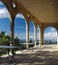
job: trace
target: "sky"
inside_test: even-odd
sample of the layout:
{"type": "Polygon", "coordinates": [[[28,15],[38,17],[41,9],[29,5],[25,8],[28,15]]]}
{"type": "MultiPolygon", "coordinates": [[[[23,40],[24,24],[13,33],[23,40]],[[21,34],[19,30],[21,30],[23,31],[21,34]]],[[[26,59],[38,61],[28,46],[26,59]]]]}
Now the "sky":
{"type": "MultiPolygon", "coordinates": [[[[10,16],[8,11],[5,5],[0,1],[0,33],[2,31],[6,31],[6,35],[10,35],[10,16]]],[[[26,37],[26,21],[23,15],[19,13],[16,15],[16,17],[14,23],[15,21],[14,26],[15,24],[14,29],[14,33],[15,37],[18,37],[20,39],[25,39],[26,37]]],[[[47,40],[55,40],[57,37],[57,30],[53,27],[49,27],[45,29],[44,34],[44,39],[47,40]]],[[[34,26],[33,21],[29,21],[31,22],[28,24],[30,24],[29,29],[29,33],[30,39],[34,39],[34,26]]],[[[37,40],[40,39],[40,30],[38,26],[37,29],[37,40]]]]}

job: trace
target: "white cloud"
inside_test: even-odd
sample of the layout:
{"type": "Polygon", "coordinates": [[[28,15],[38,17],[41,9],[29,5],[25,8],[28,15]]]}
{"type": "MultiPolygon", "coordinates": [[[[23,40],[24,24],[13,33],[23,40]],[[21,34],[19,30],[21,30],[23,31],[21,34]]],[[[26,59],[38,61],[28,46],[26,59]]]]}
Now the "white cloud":
{"type": "MultiPolygon", "coordinates": [[[[34,39],[34,33],[30,32],[29,35],[30,39],[34,39]]],[[[40,38],[40,34],[41,33],[37,32],[37,40],[41,39],[40,38]]]]}
{"type": "MultiPolygon", "coordinates": [[[[9,12],[8,12],[7,8],[3,6],[4,7],[0,8],[0,18],[10,18],[9,12]]],[[[0,5],[5,5],[1,2],[0,0],[0,5]]]]}
{"type": "Polygon", "coordinates": [[[0,0],[0,5],[4,5],[3,4],[0,0]]]}
{"type": "MultiPolygon", "coordinates": [[[[54,33],[51,32],[46,33],[44,35],[44,39],[50,40],[51,39],[56,39],[57,37],[57,32],[52,32],[54,33]]],[[[25,39],[26,38],[26,34],[24,33],[20,33],[22,34],[15,34],[15,38],[16,36],[19,37],[21,39],[25,39]]],[[[32,39],[34,39],[34,33],[30,32],[29,34],[29,38],[32,39]]],[[[37,33],[37,40],[40,39],[40,33],[37,33]]]]}
{"type": "Polygon", "coordinates": [[[30,31],[29,35],[32,36],[35,34],[31,32],[30,31]]]}
{"type": "Polygon", "coordinates": [[[20,39],[26,39],[26,34],[21,34],[23,33],[19,34],[14,34],[14,37],[18,37],[20,39]]]}
{"type": "Polygon", "coordinates": [[[58,38],[57,37],[57,32],[49,32],[44,34],[44,39],[49,39],[47,40],[52,39],[58,38]]]}
{"type": "Polygon", "coordinates": [[[23,18],[25,17],[21,14],[17,14],[16,17],[17,19],[17,17],[25,19],[23,18]]]}
{"type": "Polygon", "coordinates": [[[6,8],[2,8],[2,10],[0,7],[0,18],[10,18],[9,12],[8,12],[6,8]]]}
{"type": "Polygon", "coordinates": [[[55,28],[51,27],[49,28],[49,32],[45,32],[44,35],[44,39],[49,40],[53,40],[57,38],[57,30],[55,28]]]}
{"type": "Polygon", "coordinates": [[[37,32],[38,31],[41,29],[37,28],[37,32]]]}
{"type": "Polygon", "coordinates": [[[37,40],[40,40],[40,33],[38,33],[37,36],[37,40]]]}
{"type": "MultiPolygon", "coordinates": [[[[0,8],[0,18],[10,18],[9,12],[8,12],[7,8],[0,8]]],[[[17,14],[16,18],[23,18],[24,20],[24,16],[21,14],[17,14]]]]}
{"type": "Polygon", "coordinates": [[[51,28],[50,31],[51,32],[53,32],[57,30],[55,28],[51,28]]]}
{"type": "Polygon", "coordinates": [[[29,35],[29,39],[34,39],[34,33],[30,32],[29,35]]]}
{"type": "Polygon", "coordinates": [[[32,35],[28,37],[30,38],[28,39],[34,39],[34,36],[32,35]]]}
{"type": "MultiPolygon", "coordinates": [[[[8,11],[6,7],[2,8],[0,8],[0,18],[10,18],[9,12],[8,11]]],[[[17,14],[16,18],[17,17],[25,19],[23,18],[25,17],[21,14],[17,14]]],[[[5,5],[1,2],[0,0],[0,5],[5,5]]]]}
{"type": "MultiPolygon", "coordinates": [[[[45,33],[44,34],[44,39],[49,40],[55,40],[57,37],[57,32],[54,31],[54,29],[50,29],[53,30],[45,33]]],[[[20,33],[22,34],[17,35],[19,34],[14,35],[20,38],[21,39],[25,39],[26,38],[26,34],[24,33],[20,33]]],[[[34,39],[34,33],[30,32],[29,35],[29,39],[34,39]]],[[[40,34],[41,33],[37,32],[37,40],[40,40],[40,34]]]]}

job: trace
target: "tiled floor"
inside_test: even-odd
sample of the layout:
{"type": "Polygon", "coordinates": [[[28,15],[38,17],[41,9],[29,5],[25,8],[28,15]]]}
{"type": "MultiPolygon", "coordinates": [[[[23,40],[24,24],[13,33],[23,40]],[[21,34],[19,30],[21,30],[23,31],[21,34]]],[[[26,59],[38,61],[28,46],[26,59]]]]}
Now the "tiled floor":
{"type": "Polygon", "coordinates": [[[32,51],[32,50],[26,50],[24,52],[22,51],[22,53],[18,54],[15,55],[15,58],[16,60],[14,62],[11,63],[9,62],[9,57],[6,57],[6,58],[4,57],[2,59],[0,59],[0,65],[58,65],[58,49],[56,50],[57,47],[56,46],[52,48],[51,46],[43,46],[43,47],[41,47],[42,50],[39,50],[39,47],[36,48],[34,48],[34,50],[32,51]],[[35,49],[38,51],[35,51],[35,49]],[[48,50],[45,50],[48,49],[48,50]],[[52,49],[53,49],[53,50],[52,49]],[[52,51],[51,50],[52,50],[52,51]]]}

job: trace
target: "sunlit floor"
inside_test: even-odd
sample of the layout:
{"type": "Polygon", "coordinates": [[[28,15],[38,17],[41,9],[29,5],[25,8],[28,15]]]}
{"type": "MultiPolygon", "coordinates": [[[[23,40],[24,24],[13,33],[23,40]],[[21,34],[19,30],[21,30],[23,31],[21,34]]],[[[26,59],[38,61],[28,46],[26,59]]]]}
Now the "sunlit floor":
{"type": "Polygon", "coordinates": [[[2,57],[0,60],[0,65],[58,65],[58,46],[56,45],[42,45],[44,46],[39,46],[35,48],[32,49],[32,48],[28,50],[26,50],[19,52],[20,51],[16,52],[15,58],[15,62],[14,60],[12,63],[9,63],[9,57],[2,57]]]}

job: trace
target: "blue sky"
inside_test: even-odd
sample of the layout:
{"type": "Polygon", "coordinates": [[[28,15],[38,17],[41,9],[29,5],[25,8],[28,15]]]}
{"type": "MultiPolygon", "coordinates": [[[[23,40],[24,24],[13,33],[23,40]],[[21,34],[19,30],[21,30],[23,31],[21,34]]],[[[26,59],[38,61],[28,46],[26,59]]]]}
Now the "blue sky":
{"type": "MultiPolygon", "coordinates": [[[[6,8],[4,4],[0,1],[0,33],[2,31],[6,31],[6,36],[7,34],[10,35],[10,18],[9,13],[6,8]]],[[[25,39],[26,35],[25,32],[26,34],[26,22],[23,15],[21,14],[17,14],[17,15],[14,22],[15,22],[15,28],[14,26],[15,30],[14,28],[15,37],[17,37],[21,39],[25,39]]],[[[56,39],[57,35],[57,33],[56,29],[55,29],[52,27],[47,27],[49,28],[45,29],[44,35],[44,39],[56,39]],[[52,35],[52,33],[53,33],[53,34],[52,35]]],[[[33,39],[34,37],[34,28],[33,23],[34,22],[30,21],[30,25],[29,32],[30,38],[33,39]]],[[[40,37],[40,32],[39,34],[40,31],[38,26],[37,31],[37,39],[41,38],[40,37]]]]}

